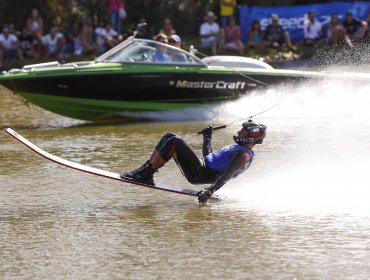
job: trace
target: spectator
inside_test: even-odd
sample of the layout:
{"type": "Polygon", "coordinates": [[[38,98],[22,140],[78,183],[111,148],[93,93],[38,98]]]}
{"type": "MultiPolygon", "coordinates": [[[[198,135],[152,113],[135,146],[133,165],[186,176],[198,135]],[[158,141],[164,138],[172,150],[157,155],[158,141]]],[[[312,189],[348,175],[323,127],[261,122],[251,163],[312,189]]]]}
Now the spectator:
{"type": "MultiPolygon", "coordinates": [[[[166,47],[159,45],[158,45],[152,57],[152,61],[155,62],[169,62],[170,58],[168,54],[166,52],[166,47]]],[[[162,33],[159,34],[154,37],[154,40],[164,44],[168,44],[168,39],[166,35],[162,33]]]]}
{"type": "Polygon", "coordinates": [[[66,42],[65,38],[63,34],[59,32],[56,26],[52,26],[49,33],[42,37],[42,41],[44,46],[45,52],[45,57],[52,58],[64,58],[65,52],[65,42],[66,42]]]}
{"type": "Polygon", "coordinates": [[[39,14],[38,10],[34,8],[31,12],[31,15],[27,18],[27,22],[26,22],[28,30],[31,32],[34,39],[33,41],[32,50],[34,58],[38,58],[42,55],[43,49],[42,39],[43,33],[43,20],[39,14]]]}
{"type": "Polygon", "coordinates": [[[10,35],[11,34],[12,34],[16,36],[16,37],[20,36],[21,32],[16,30],[15,25],[11,23],[12,24],[9,24],[10,35]]]}
{"type": "Polygon", "coordinates": [[[291,42],[289,33],[283,29],[283,28],[279,23],[279,16],[276,14],[272,14],[271,19],[271,24],[267,26],[267,27],[265,31],[264,39],[266,42],[267,46],[274,48],[279,48],[285,43],[287,46],[291,51],[295,51],[295,48],[293,47],[291,42]]]}
{"type": "Polygon", "coordinates": [[[69,28],[67,32],[66,39],[66,53],[74,53],[75,49],[74,44],[77,39],[79,35],[80,28],[79,23],[74,21],[75,22],[71,22],[69,28]]]}
{"type": "Polygon", "coordinates": [[[42,35],[43,31],[43,20],[39,14],[39,13],[37,9],[33,9],[31,13],[31,14],[27,20],[27,26],[29,30],[33,33],[37,33],[38,35],[42,35]]]}
{"type": "Polygon", "coordinates": [[[315,11],[310,10],[308,13],[307,19],[304,21],[304,25],[303,29],[304,33],[304,44],[308,46],[312,46],[318,43],[322,36],[322,25],[316,18],[316,16],[315,11]]]}
{"type": "Polygon", "coordinates": [[[248,45],[249,47],[254,49],[259,50],[264,48],[263,33],[259,20],[254,20],[252,23],[252,24],[248,31],[248,45]]]}
{"type": "Polygon", "coordinates": [[[96,40],[98,47],[99,52],[104,52],[110,49],[122,41],[122,35],[119,35],[112,27],[111,23],[107,22],[101,21],[99,25],[95,30],[96,40]]]}
{"type": "Polygon", "coordinates": [[[87,55],[92,54],[98,49],[98,45],[93,41],[92,37],[92,26],[88,24],[84,24],[77,38],[75,38],[74,47],[74,51],[75,55],[79,56],[82,55],[87,55]]]}
{"type": "Polygon", "coordinates": [[[341,21],[340,23],[339,18],[337,14],[332,14],[331,17],[331,19],[328,25],[326,33],[326,38],[330,39],[332,37],[333,31],[334,33],[337,29],[337,26],[342,26],[341,21]]]}
{"type": "Polygon", "coordinates": [[[38,57],[34,55],[33,48],[33,44],[34,38],[31,33],[27,26],[24,26],[22,30],[20,35],[18,37],[19,43],[20,41],[20,46],[22,51],[23,57],[30,58],[34,58],[38,57]]]}
{"type": "Polygon", "coordinates": [[[167,18],[166,20],[165,18],[162,28],[159,33],[163,33],[164,34],[168,37],[170,37],[172,35],[176,34],[176,30],[173,27],[171,20],[167,18]]]}
{"type": "Polygon", "coordinates": [[[10,33],[10,30],[8,26],[3,27],[3,32],[4,33],[0,34],[0,61],[2,61],[7,58],[16,58],[23,59],[23,56],[18,39],[15,35],[10,33]]]}
{"type": "Polygon", "coordinates": [[[220,48],[224,50],[229,49],[238,51],[240,55],[244,55],[244,45],[242,41],[241,40],[241,31],[240,27],[237,23],[236,19],[233,15],[229,17],[228,25],[220,30],[220,48]]]}
{"type": "Polygon", "coordinates": [[[223,27],[223,28],[227,26],[229,17],[235,15],[235,9],[237,5],[237,1],[235,0],[221,0],[220,3],[220,7],[221,27],[223,27]]]}
{"type": "Polygon", "coordinates": [[[347,35],[352,39],[358,39],[362,37],[365,30],[365,24],[363,23],[359,20],[354,18],[353,15],[352,11],[347,11],[345,20],[343,21],[343,25],[346,31],[347,35]]]}
{"type": "Polygon", "coordinates": [[[95,34],[96,42],[98,46],[98,51],[102,53],[106,51],[107,49],[104,43],[104,39],[105,27],[106,23],[104,20],[100,20],[97,27],[96,27],[94,32],[95,34]]]}
{"type": "Polygon", "coordinates": [[[341,25],[337,25],[335,29],[333,29],[333,31],[332,35],[329,40],[329,44],[330,44],[337,48],[338,47],[343,47],[346,49],[353,49],[353,45],[350,38],[346,33],[346,32],[345,28],[341,25]]]}
{"type": "MultiPolygon", "coordinates": [[[[187,62],[187,58],[185,54],[184,53],[172,50],[171,50],[169,54],[171,61],[176,62],[187,62]]],[[[174,34],[175,35],[171,35],[168,40],[168,44],[177,48],[181,49],[181,39],[178,35],[174,34]]]]}
{"type": "Polygon", "coordinates": [[[116,30],[120,35],[122,32],[122,19],[120,16],[120,9],[125,9],[125,4],[124,0],[107,0],[107,7],[109,15],[109,19],[112,26],[114,30],[116,30]]]}
{"type": "Polygon", "coordinates": [[[218,42],[219,38],[220,28],[219,24],[216,22],[215,23],[216,17],[213,12],[208,12],[206,17],[205,20],[206,20],[200,27],[201,48],[208,48],[212,50],[212,54],[215,55],[217,54],[217,50],[218,42]]]}
{"type": "Polygon", "coordinates": [[[106,23],[105,27],[102,32],[102,36],[104,41],[104,45],[106,49],[106,50],[110,49],[115,46],[122,41],[122,35],[119,34],[113,29],[111,24],[110,23],[106,23]]]}

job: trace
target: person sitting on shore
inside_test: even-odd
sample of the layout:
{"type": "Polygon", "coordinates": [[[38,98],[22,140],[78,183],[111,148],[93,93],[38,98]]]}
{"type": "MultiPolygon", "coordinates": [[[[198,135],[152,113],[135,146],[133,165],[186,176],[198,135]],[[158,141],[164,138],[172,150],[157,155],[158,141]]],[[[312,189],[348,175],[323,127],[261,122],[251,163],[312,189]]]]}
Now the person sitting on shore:
{"type": "Polygon", "coordinates": [[[329,38],[328,43],[332,46],[337,49],[340,48],[350,50],[348,49],[353,49],[353,44],[350,38],[346,32],[345,28],[341,25],[336,25],[338,26],[334,29],[333,30],[332,36],[329,38]]]}
{"type": "Polygon", "coordinates": [[[353,17],[353,13],[350,9],[349,11],[347,11],[345,20],[342,23],[345,29],[348,36],[353,40],[360,39],[363,35],[366,29],[366,23],[359,20],[353,17]]]}
{"type": "Polygon", "coordinates": [[[308,12],[307,18],[304,22],[303,30],[304,32],[304,44],[308,46],[313,46],[317,44],[321,38],[322,36],[322,25],[316,18],[316,16],[315,11],[312,10],[308,12]]]}
{"type": "Polygon", "coordinates": [[[267,26],[266,31],[265,29],[264,39],[268,47],[275,48],[279,48],[284,44],[292,51],[296,51],[291,42],[291,41],[289,33],[286,31],[284,29],[279,23],[279,16],[276,14],[272,14],[271,19],[271,24],[267,26]]]}
{"type": "Polygon", "coordinates": [[[232,16],[231,15],[228,19],[228,25],[223,28],[221,28],[220,33],[220,49],[225,50],[237,50],[241,56],[244,54],[244,45],[242,41],[241,40],[241,29],[239,25],[237,25],[236,17],[232,16]]]}
{"type": "Polygon", "coordinates": [[[333,33],[337,30],[337,26],[342,26],[341,22],[339,20],[338,14],[332,14],[331,17],[331,19],[327,27],[326,32],[326,38],[329,39],[331,38],[333,33]]]}
{"type": "Polygon", "coordinates": [[[8,26],[3,27],[3,32],[4,33],[0,34],[0,61],[2,61],[7,58],[16,58],[23,59],[23,55],[22,52],[18,38],[13,34],[10,33],[10,30],[8,26]]]}
{"type": "Polygon", "coordinates": [[[161,33],[165,34],[168,38],[172,35],[174,35],[176,34],[176,30],[174,28],[170,19],[166,18],[163,23],[162,29],[158,32],[161,33]]]}
{"type": "Polygon", "coordinates": [[[260,21],[258,20],[254,20],[252,23],[252,24],[248,31],[248,46],[253,49],[258,50],[256,51],[263,49],[265,46],[263,39],[263,32],[261,28],[260,21]]]}
{"type": "Polygon", "coordinates": [[[65,43],[66,41],[64,35],[60,32],[58,32],[58,30],[56,26],[52,26],[49,33],[42,37],[42,41],[44,46],[45,53],[45,57],[50,58],[63,58],[65,54],[65,43]]]}
{"type": "Polygon", "coordinates": [[[215,22],[216,18],[215,14],[212,12],[208,12],[206,17],[206,21],[200,26],[200,30],[199,32],[201,40],[201,47],[204,48],[211,49],[213,55],[217,55],[217,50],[219,38],[220,28],[219,23],[215,22]]]}

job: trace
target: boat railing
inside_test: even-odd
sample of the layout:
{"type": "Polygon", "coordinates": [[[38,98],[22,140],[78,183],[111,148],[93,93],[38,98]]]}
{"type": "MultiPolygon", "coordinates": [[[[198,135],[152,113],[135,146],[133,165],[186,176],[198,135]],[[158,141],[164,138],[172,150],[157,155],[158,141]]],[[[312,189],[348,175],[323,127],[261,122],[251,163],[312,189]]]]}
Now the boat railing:
{"type": "Polygon", "coordinates": [[[60,66],[60,63],[57,61],[53,61],[51,62],[42,63],[36,64],[26,65],[21,68],[24,70],[29,70],[37,68],[44,68],[49,67],[60,66]]]}

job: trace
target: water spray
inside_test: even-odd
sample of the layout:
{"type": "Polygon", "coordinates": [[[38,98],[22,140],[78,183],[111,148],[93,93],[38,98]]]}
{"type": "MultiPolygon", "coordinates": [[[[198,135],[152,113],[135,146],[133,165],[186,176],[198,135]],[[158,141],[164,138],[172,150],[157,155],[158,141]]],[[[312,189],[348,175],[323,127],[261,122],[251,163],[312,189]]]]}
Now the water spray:
{"type": "MultiPolygon", "coordinates": [[[[227,124],[219,126],[213,128],[213,131],[226,128],[227,127],[235,123],[242,121],[246,119],[253,119],[253,117],[257,116],[269,111],[280,104],[283,99],[284,99],[286,95],[282,91],[282,95],[280,99],[274,104],[268,108],[264,110],[245,118],[237,120],[227,124]]],[[[281,92],[281,91],[277,86],[269,84],[257,79],[253,78],[230,67],[225,66],[225,68],[227,68],[232,71],[242,76],[262,85],[263,85],[276,88],[281,92]]],[[[192,46],[191,47],[191,53],[193,54],[197,53],[204,57],[208,56],[204,54],[205,53],[200,52],[192,46]]],[[[198,134],[202,134],[202,132],[198,132],[198,134]]]]}

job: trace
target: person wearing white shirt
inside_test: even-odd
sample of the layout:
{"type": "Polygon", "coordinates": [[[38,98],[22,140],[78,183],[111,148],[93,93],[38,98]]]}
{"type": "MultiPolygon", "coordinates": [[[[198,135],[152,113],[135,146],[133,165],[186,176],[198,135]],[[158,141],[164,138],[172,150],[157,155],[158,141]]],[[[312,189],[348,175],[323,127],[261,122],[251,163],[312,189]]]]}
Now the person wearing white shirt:
{"type": "Polygon", "coordinates": [[[315,12],[314,11],[310,11],[309,10],[307,19],[305,20],[303,29],[304,33],[304,43],[307,45],[312,46],[314,45],[321,39],[322,35],[322,25],[316,18],[315,12]]]}
{"type": "Polygon", "coordinates": [[[63,57],[64,53],[65,43],[65,39],[63,34],[57,31],[57,27],[56,26],[52,26],[50,30],[50,33],[42,37],[42,42],[46,49],[46,54],[45,52],[46,57],[52,58],[53,57],[63,57]]]}
{"type": "Polygon", "coordinates": [[[113,47],[122,41],[122,36],[112,28],[112,24],[110,23],[104,23],[99,26],[99,27],[95,29],[96,39],[96,41],[99,47],[98,48],[99,52],[104,52],[113,47]]]}
{"type": "Polygon", "coordinates": [[[200,26],[200,30],[201,46],[203,48],[209,48],[212,50],[212,54],[215,55],[217,54],[217,50],[218,42],[219,38],[220,28],[219,24],[216,22],[215,23],[216,17],[213,12],[208,12],[206,17],[206,21],[200,26]]]}
{"type": "Polygon", "coordinates": [[[11,58],[18,57],[19,59],[23,59],[22,53],[19,41],[16,35],[10,33],[10,29],[8,27],[4,27],[2,32],[4,33],[0,34],[0,63],[6,58],[11,58]]]}
{"type": "Polygon", "coordinates": [[[100,21],[98,26],[96,28],[94,32],[95,32],[96,40],[97,45],[98,43],[98,51],[101,52],[101,53],[106,51],[107,50],[105,46],[104,45],[104,38],[103,36],[105,32],[105,24],[107,24],[103,21],[100,21]]]}

